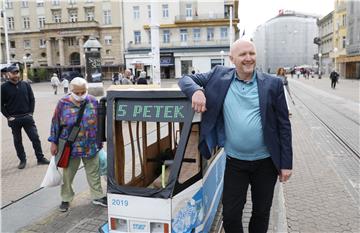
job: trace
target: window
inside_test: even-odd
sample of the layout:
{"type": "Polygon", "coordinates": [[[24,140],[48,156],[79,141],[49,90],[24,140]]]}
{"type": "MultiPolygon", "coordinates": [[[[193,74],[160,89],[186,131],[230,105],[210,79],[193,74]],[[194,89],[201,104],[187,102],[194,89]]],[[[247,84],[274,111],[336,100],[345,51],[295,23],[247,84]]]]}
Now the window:
{"type": "Polygon", "coordinates": [[[169,43],[170,41],[170,30],[163,30],[163,43],[169,43]]]}
{"type": "Polygon", "coordinates": [[[8,18],[7,22],[8,20],[8,29],[10,30],[14,30],[15,29],[14,22],[14,17],[8,17],[7,20],[8,18]]]}
{"type": "Polygon", "coordinates": [[[28,17],[23,17],[23,29],[29,29],[30,27],[30,18],[28,17]]]}
{"type": "Polygon", "coordinates": [[[28,8],[28,0],[22,0],[21,3],[21,7],[24,8],[28,8]]]}
{"type": "Polygon", "coordinates": [[[109,55],[110,53],[110,49],[107,49],[106,51],[106,55],[109,55]]]}
{"type": "Polygon", "coordinates": [[[342,38],[342,48],[346,48],[346,38],[344,35],[342,38]]]}
{"type": "Polygon", "coordinates": [[[52,5],[56,6],[60,5],[60,0],[52,0],[52,5]]]}
{"type": "Polygon", "coordinates": [[[46,53],[44,52],[42,52],[41,55],[42,58],[45,58],[46,57],[46,53]]]}
{"type": "Polygon", "coordinates": [[[141,42],[141,32],[139,31],[134,31],[134,43],[136,44],[140,44],[141,42]]]}
{"type": "Polygon", "coordinates": [[[24,40],[24,48],[31,48],[31,44],[30,40],[24,40]]]}
{"type": "Polygon", "coordinates": [[[38,28],[44,28],[45,24],[45,16],[38,16],[38,28]]]}
{"type": "Polygon", "coordinates": [[[15,59],[16,55],[15,54],[11,54],[11,58],[14,59],[15,59]]]}
{"type": "Polygon", "coordinates": [[[346,26],[346,15],[342,15],[342,26],[346,26]]]}
{"type": "Polygon", "coordinates": [[[186,17],[192,17],[192,4],[186,4],[186,17]]]}
{"type": "Polygon", "coordinates": [[[104,10],[104,24],[107,25],[111,24],[111,10],[104,10]]]}
{"type": "Polygon", "coordinates": [[[185,75],[190,74],[192,66],[192,60],[182,60],[181,63],[181,75],[185,75]]]}
{"type": "Polygon", "coordinates": [[[200,41],[200,29],[199,28],[195,28],[194,30],[193,28],[193,40],[196,41],[200,41]]]}
{"type": "Polygon", "coordinates": [[[68,41],[68,45],[71,46],[78,46],[79,44],[77,39],[75,38],[77,37],[71,37],[67,38],[68,41]]]}
{"type": "Polygon", "coordinates": [[[77,22],[77,10],[69,10],[68,12],[69,18],[69,22],[74,22],[72,23],[77,22]]]}
{"type": "Polygon", "coordinates": [[[148,43],[151,44],[151,30],[149,30],[147,34],[148,36],[148,43]]]}
{"type": "Polygon", "coordinates": [[[228,29],[229,28],[225,27],[220,29],[221,31],[221,39],[223,40],[228,39],[228,29]]]}
{"type": "Polygon", "coordinates": [[[180,29],[180,41],[182,42],[186,42],[187,40],[187,29],[180,29]]]}
{"type": "Polygon", "coordinates": [[[151,18],[151,5],[147,5],[148,14],[148,18],[151,18]]]}
{"type": "Polygon", "coordinates": [[[76,0],[70,0],[67,2],[71,5],[72,5],[76,4],[76,0]]]}
{"type": "Polygon", "coordinates": [[[10,48],[16,48],[16,44],[15,41],[10,41],[10,48]]]}
{"type": "Polygon", "coordinates": [[[45,48],[46,46],[46,40],[44,39],[40,39],[39,42],[39,48],[45,48]]]}
{"type": "Polygon", "coordinates": [[[12,0],[6,0],[5,3],[6,10],[7,9],[12,9],[13,8],[13,4],[12,0]]]}
{"type": "Polygon", "coordinates": [[[108,35],[104,36],[104,41],[105,45],[111,45],[112,43],[112,36],[111,35],[108,35]]]}
{"type": "Polygon", "coordinates": [[[169,13],[168,4],[163,4],[162,6],[162,10],[163,18],[168,18],[169,17],[169,13]]]}
{"type": "Polygon", "coordinates": [[[52,12],[53,16],[53,22],[56,23],[61,23],[61,11],[59,10],[54,11],[52,12]]]}
{"type": "Polygon", "coordinates": [[[38,7],[44,7],[44,0],[36,0],[37,6],[38,7]]]}
{"type": "Polygon", "coordinates": [[[88,21],[94,21],[94,8],[85,8],[85,20],[88,21]]]}
{"type": "Polygon", "coordinates": [[[134,6],[133,9],[133,18],[135,19],[139,19],[140,15],[140,13],[139,6],[134,6]]]}
{"type": "Polygon", "coordinates": [[[207,41],[213,41],[214,39],[214,28],[207,28],[207,41]]]}

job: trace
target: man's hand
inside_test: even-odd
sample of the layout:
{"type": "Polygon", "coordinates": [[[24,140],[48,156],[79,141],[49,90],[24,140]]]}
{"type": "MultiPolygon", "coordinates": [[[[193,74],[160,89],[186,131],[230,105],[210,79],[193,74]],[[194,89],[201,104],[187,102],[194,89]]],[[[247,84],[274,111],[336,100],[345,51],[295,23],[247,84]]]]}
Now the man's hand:
{"type": "Polygon", "coordinates": [[[58,151],[57,145],[53,142],[51,142],[50,151],[53,156],[55,156],[57,153],[57,149],[58,151]]]}
{"type": "Polygon", "coordinates": [[[281,169],[281,173],[279,174],[279,178],[280,182],[287,182],[285,181],[289,180],[290,177],[292,173],[292,170],[288,169],[281,169]]]}
{"type": "Polygon", "coordinates": [[[206,98],[203,91],[199,90],[198,90],[196,91],[195,91],[192,97],[192,107],[194,110],[195,111],[199,113],[204,112],[207,110],[206,107],[206,98]]]}

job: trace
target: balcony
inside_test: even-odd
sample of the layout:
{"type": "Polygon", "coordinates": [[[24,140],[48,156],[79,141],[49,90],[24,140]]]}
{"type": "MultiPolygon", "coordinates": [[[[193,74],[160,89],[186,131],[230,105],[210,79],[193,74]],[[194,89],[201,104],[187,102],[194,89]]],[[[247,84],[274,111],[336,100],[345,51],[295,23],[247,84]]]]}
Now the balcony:
{"type": "Polygon", "coordinates": [[[46,23],[43,29],[41,30],[47,31],[51,30],[55,30],[59,31],[60,30],[79,29],[86,28],[99,27],[99,23],[96,21],[79,21],[75,22],[70,22],[52,23],[46,23]]]}
{"type": "Polygon", "coordinates": [[[203,14],[201,15],[195,15],[188,17],[190,16],[183,15],[179,15],[175,16],[175,23],[182,23],[190,21],[194,22],[212,21],[225,20],[229,20],[229,16],[225,16],[224,14],[203,14]]]}
{"type": "MultiPolygon", "coordinates": [[[[205,48],[220,47],[224,47],[229,46],[229,40],[227,39],[215,39],[211,41],[198,40],[198,41],[189,40],[185,42],[181,41],[172,41],[168,43],[166,43],[160,42],[160,49],[175,49],[173,50],[180,49],[184,49],[205,48]]],[[[128,49],[129,51],[138,50],[151,50],[151,44],[149,43],[142,43],[138,44],[128,43],[128,49]]]]}

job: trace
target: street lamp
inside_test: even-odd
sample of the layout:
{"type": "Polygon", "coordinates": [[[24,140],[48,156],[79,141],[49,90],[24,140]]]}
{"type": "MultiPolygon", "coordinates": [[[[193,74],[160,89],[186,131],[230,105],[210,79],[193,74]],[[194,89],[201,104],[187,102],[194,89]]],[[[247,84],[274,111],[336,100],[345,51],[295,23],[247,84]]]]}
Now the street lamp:
{"type": "Polygon", "coordinates": [[[222,50],[220,51],[221,59],[221,65],[224,66],[224,59],[223,61],[224,51],[222,50]]]}
{"type": "Polygon", "coordinates": [[[318,55],[319,59],[319,63],[317,64],[319,64],[318,69],[318,78],[321,79],[322,71],[321,66],[322,68],[322,63],[321,65],[322,61],[321,59],[322,55],[320,52],[318,55]]]}
{"type": "Polygon", "coordinates": [[[23,56],[24,65],[23,76],[23,81],[28,81],[27,70],[27,66],[26,61],[28,57],[26,56],[27,55],[23,56]]]}

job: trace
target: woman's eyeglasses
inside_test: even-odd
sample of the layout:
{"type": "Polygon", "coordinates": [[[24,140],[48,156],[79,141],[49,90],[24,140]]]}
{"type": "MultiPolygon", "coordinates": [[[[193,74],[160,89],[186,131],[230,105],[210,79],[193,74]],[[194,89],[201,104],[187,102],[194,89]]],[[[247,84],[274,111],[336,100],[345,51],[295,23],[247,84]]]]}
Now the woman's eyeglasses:
{"type": "Polygon", "coordinates": [[[20,72],[18,71],[11,71],[10,73],[14,74],[18,74],[20,72]]]}

